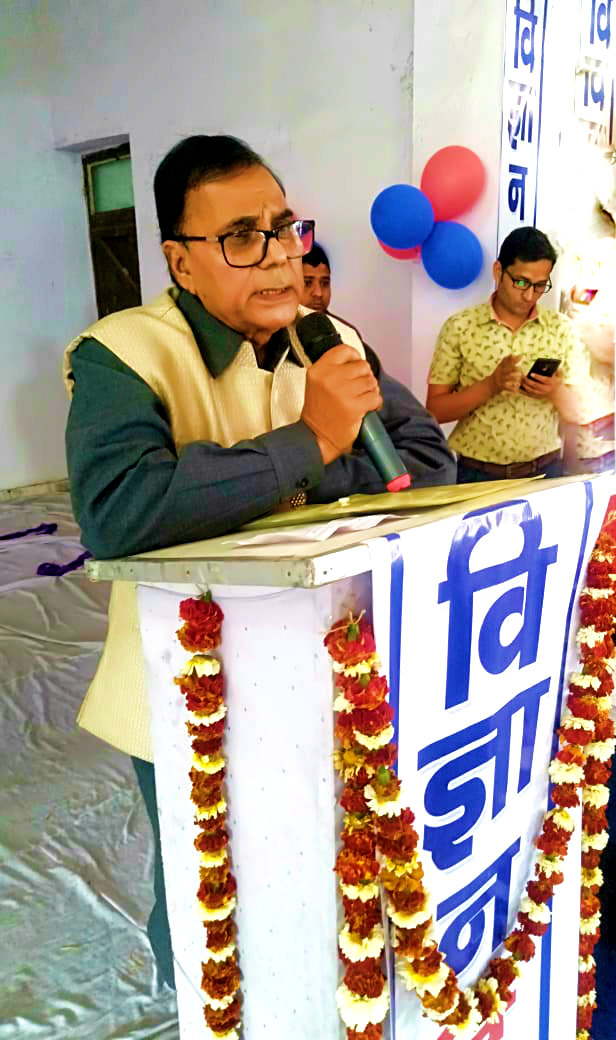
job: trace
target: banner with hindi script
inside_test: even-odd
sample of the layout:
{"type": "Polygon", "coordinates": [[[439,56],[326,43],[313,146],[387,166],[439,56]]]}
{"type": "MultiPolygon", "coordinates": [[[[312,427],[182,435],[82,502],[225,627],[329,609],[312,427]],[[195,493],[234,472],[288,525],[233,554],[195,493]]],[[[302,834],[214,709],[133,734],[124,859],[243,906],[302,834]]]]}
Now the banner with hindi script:
{"type": "Polygon", "coordinates": [[[507,0],[506,8],[502,130],[501,135],[501,161],[498,221],[498,244],[515,228],[535,224],[537,208],[538,164],[541,119],[545,34],[548,0],[507,0]]]}
{"type": "Polygon", "coordinates": [[[614,30],[616,26],[615,6],[612,0],[581,0],[580,23],[580,50],[576,67],[575,96],[575,115],[586,127],[588,143],[608,148],[614,142],[614,66],[616,55],[616,45],[614,41],[614,30]]]}
{"type": "MultiPolygon", "coordinates": [[[[465,514],[370,542],[373,567],[373,608],[377,647],[389,679],[399,750],[399,774],[416,818],[427,887],[432,896],[437,938],[464,986],[476,980],[513,925],[527,881],[533,873],[536,839],[548,799],[547,766],[554,750],[554,731],[561,714],[563,685],[575,665],[576,604],[587,561],[605,514],[611,480],[601,479],[545,490],[499,505],[473,509],[465,514]]],[[[570,846],[565,879],[554,898],[552,924],[516,986],[515,999],[503,1019],[479,1031],[480,1040],[575,1040],[581,842],[578,825],[570,846]]],[[[421,1017],[417,998],[392,978],[391,1040],[448,1040],[448,1032],[421,1017]]]]}

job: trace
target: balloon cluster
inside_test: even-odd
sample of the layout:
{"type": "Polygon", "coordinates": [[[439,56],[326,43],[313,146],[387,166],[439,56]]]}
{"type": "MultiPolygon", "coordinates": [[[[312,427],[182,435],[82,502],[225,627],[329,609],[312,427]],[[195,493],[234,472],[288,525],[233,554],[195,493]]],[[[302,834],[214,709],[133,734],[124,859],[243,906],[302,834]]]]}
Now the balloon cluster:
{"type": "Polygon", "coordinates": [[[421,258],[427,274],[440,286],[450,289],[462,289],[476,279],[482,269],[483,255],[479,241],[470,229],[452,219],[466,211],[477,201],[485,185],[485,166],[474,152],[462,146],[449,146],[436,152],[426,164],[421,179],[421,188],[406,184],[394,184],[381,191],[372,204],[370,215],[371,226],[382,248],[388,255],[400,260],[421,258]]]}

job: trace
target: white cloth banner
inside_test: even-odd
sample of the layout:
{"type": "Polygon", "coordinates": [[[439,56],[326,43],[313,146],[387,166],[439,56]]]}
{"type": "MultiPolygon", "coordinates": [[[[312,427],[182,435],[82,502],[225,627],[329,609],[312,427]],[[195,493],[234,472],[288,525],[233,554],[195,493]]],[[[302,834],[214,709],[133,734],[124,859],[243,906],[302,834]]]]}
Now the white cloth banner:
{"type": "Polygon", "coordinates": [[[536,220],[539,141],[541,117],[543,78],[544,44],[548,0],[506,0],[505,63],[503,90],[503,111],[501,145],[501,165],[498,222],[498,244],[515,228],[534,224],[536,220]]]}
{"type": "MultiPolygon", "coordinates": [[[[433,895],[438,932],[448,959],[467,985],[479,976],[511,925],[532,866],[533,844],[547,800],[547,764],[551,756],[554,724],[561,707],[563,681],[575,661],[568,637],[584,567],[604,515],[612,477],[536,491],[528,497],[369,541],[374,571],[315,589],[212,589],[225,614],[221,652],[227,695],[226,778],[233,867],[238,883],[238,921],[245,1040],[343,1040],[334,994],[341,975],[336,943],[339,923],[334,866],[340,821],[333,770],[332,668],[322,640],[332,621],[352,610],[369,609],[371,585],[376,636],[396,712],[400,773],[417,820],[427,884],[433,895]]],[[[200,988],[204,935],[196,904],[199,870],[188,776],[191,758],[184,702],[173,679],[188,656],[177,640],[179,592],[142,586],[139,590],[140,618],[148,676],[165,881],[174,950],[181,1040],[207,1038],[200,988]]],[[[554,900],[554,920],[534,961],[526,968],[504,1020],[479,1032],[477,1040],[574,1040],[579,890],[579,832],[571,843],[568,876],[554,900]]],[[[390,962],[392,1009],[385,1040],[447,1040],[443,1029],[421,1018],[416,997],[401,989],[390,962]]],[[[187,585],[186,597],[200,591],[187,585]]]]}
{"type": "MultiPolygon", "coordinates": [[[[554,752],[554,729],[561,712],[567,676],[575,667],[576,602],[585,566],[605,513],[610,480],[577,483],[456,517],[369,543],[373,559],[373,607],[377,649],[387,663],[392,703],[397,711],[399,774],[416,817],[423,864],[442,950],[465,986],[475,982],[511,928],[536,856],[534,844],[548,800],[547,765],[554,752]]],[[[503,1021],[480,1030],[479,1040],[575,1040],[576,1014],[580,842],[579,825],[570,844],[566,875],[553,900],[553,922],[518,983],[514,1000],[503,1021]]],[[[446,1040],[448,1032],[421,1017],[417,998],[396,981],[393,991],[391,1039],[446,1040]]]]}

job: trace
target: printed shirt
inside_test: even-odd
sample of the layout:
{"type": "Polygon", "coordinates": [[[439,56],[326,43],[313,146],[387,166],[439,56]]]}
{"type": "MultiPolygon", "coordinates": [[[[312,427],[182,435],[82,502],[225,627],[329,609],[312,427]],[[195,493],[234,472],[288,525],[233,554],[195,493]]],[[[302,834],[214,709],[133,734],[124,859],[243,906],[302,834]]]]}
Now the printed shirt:
{"type": "MultiPolygon", "coordinates": [[[[526,375],[537,358],[561,358],[559,373],[567,385],[582,385],[588,379],[589,367],[588,353],[575,334],[568,318],[553,310],[537,308],[529,319],[515,332],[499,321],[490,302],[461,311],[449,318],[440,330],[428,380],[432,384],[447,385],[462,389],[488,377],[505,357],[512,354],[521,356],[520,369],[526,375]]],[[[479,406],[457,423],[449,439],[449,446],[459,454],[498,464],[529,461],[561,447],[558,412],[551,402],[532,398],[524,394],[503,391],[479,406]]]]}

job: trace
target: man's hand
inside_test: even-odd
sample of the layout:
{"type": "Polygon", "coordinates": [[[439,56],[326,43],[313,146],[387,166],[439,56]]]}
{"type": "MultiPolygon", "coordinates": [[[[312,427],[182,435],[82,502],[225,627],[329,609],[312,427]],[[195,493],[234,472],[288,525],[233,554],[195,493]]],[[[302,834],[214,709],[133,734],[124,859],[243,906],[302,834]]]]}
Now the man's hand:
{"type": "Polygon", "coordinates": [[[359,431],[363,417],[366,413],[380,409],[383,403],[378,384],[368,363],[360,358],[356,350],[348,345],[341,344],[329,350],[307,370],[304,405],[300,418],[314,433],[325,465],[350,451],[359,431]]]}
{"type": "Polygon", "coordinates": [[[522,374],[519,368],[519,362],[522,356],[512,355],[508,355],[499,364],[489,377],[491,390],[493,395],[497,394],[503,391],[518,392],[522,379],[522,374]]]}
{"type": "Polygon", "coordinates": [[[562,385],[562,379],[557,373],[552,376],[542,376],[537,373],[532,376],[528,376],[523,379],[521,383],[521,387],[522,392],[536,399],[546,399],[550,400],[562,385]]]}

